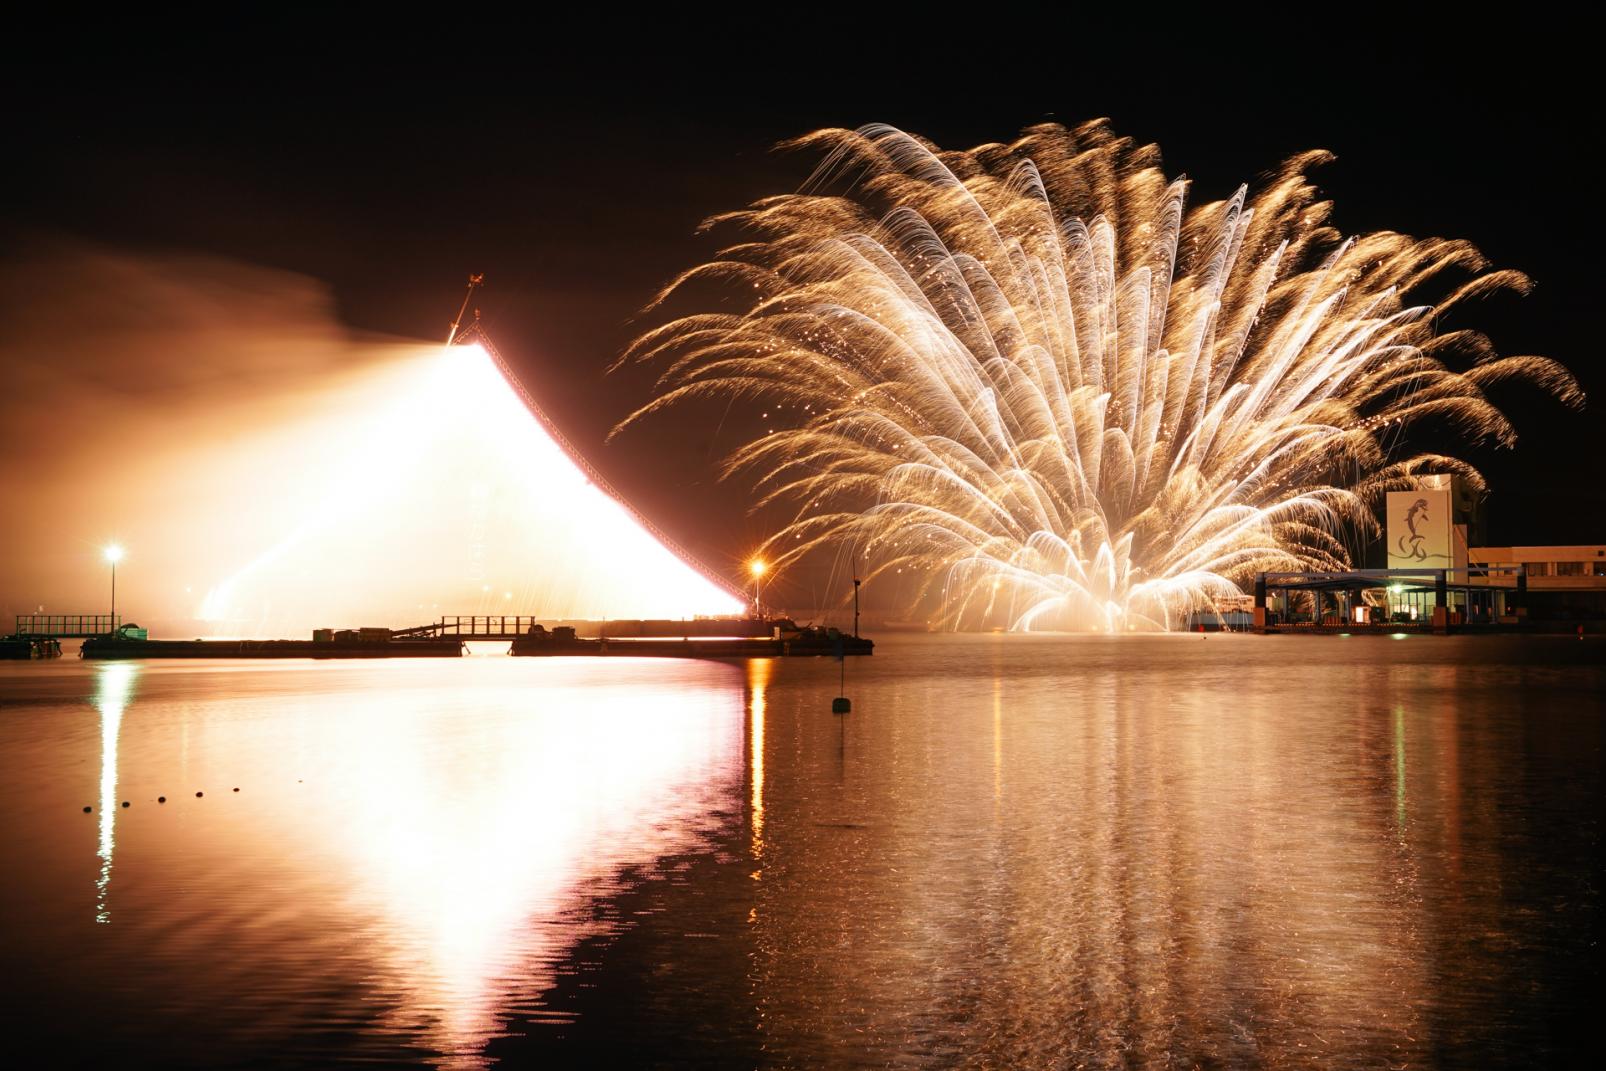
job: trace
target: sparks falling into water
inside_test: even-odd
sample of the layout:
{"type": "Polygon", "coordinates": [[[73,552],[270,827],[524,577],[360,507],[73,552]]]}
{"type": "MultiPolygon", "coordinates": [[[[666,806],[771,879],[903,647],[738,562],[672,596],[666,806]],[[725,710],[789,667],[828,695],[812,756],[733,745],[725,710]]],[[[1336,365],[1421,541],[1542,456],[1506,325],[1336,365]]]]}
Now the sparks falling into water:
{"type": "Polygon", "coordinates": [[[1074,129],[1037,126],[1015,143],[947,153],[889,126],[820,131],[796,143],[827,155],[806,189],[710,221],[744,228],[751,239],[675,280],[659,298],[711,281],[751,296],[747,312],[692,314],[643,335],[622,360],[666,360],[659,396],[624,423],[690,398],[772,399],[807,419],[753,440],[728,459],[727,474],[752,473],[763,505],[789,503],[797,512],[765,550],[778,568],[822,547],[857,551],[874,569],[919,578],[915,599],[948,627],[1163,629],[1183,612],[1241,592],[1238,582],[1258,569],[1347,567],[1346,535],[1371,529],[1376,496],[1424,471],[1454,472],[1482,487],[1476,471],[1456,457],[1403,451],[1400,432],[1429,416],[1471,438],[1513,442],[1513,429],[1482,392],[1492,381],[1521,376],[1573,403],[1582,399],[1567,370],[1543,357],[1499,357],[1480,333],[1437,330],[1442,313],[1476,295],[1528,286],[1521,274],[1491,270],[1470,243],[1382,233],[1343,238],[1304,173],[1326,154],[1293,157],[1260,193],[1187,208],[1187,181],[1164,176],[1157,149],[1117,137],[1101,121],[1074,129]],[[1408,297],[1451,269],[1470,277],[1433,306],[1408,304],[1408,297]]]}

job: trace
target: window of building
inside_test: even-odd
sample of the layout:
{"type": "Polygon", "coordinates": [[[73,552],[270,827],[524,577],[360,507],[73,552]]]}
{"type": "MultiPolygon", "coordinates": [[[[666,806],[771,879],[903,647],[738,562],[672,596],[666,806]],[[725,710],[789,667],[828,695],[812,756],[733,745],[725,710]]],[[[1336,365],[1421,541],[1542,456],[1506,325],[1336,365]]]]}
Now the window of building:
{"type": "Polygon", "coordinates": [[[1581,576],[1586,575],[1586,562],[1564,561],[1555,563],[1556,576],[1581,576]]]}
{"type": "Polygon", "coordinates": [[[1551,575],[1551,562],[1524,562],[1523,567],[1529,577],[1542,577],[1551,575]]]}
{"type": "Polygon", "coordinates": [[[1606,561],[1598,560],[1592,563],[1592,572],[1594,576],[1606,576],[1606,561]]]}

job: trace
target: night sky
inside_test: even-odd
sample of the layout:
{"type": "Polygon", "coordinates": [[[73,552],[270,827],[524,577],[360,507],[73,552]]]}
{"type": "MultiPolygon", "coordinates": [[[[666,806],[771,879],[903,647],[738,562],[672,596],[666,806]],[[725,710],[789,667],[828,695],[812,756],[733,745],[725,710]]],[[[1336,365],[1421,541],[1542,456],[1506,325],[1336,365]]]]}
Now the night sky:
{"type": "MultiPolygon", "coordinates": [[[[773,147],[819,126],[889,122],[953,148],[1010,138],[1030,123],[1110,117],[1119,133],[1161,145],[1167,171],[1192,177],[1194,202],[1224,196],[1300,149],[1329,148],[1339,159],[1314,173],[1346,234],[1383,228],[1472,239],[1495,265],[1525,271],[1537,284],[1529,297],[1500,296],[1463,310],[1455,324],[1485,330],[1504,354],[1543,353],[1570,367],[1591,399],[1574,412],[1522,385],[1494,394],[1520,432],[1515,451],[1466,449],[1451,439],[1431,444],[1474,460],[1491,480],[1490,543],[1606,542],[1606,500],[1599,469],[1606,368],[1591,332],[1598,300],[1597,169],[1586,161],[1595,120],[1578,125],[1581,49],[1538,29],[1491,28],[1481,43],[1451,42],[1434,27],[1367,27],[1364,46],[1310,31],[1269,46],[1105,49],[1047,26],[1029,55],[982,48],[984,65],[942,49],[896,54],[889,44],[830,45],[830,63],[755,49],[642,62],[549,40],[518,60],[349,70],[337,44],[278,68],[235,69],[219,53],[99,76],[56,66],[7,74],[11,157],[0,202],[0,256],[12,266],[59,247],[159,256],[201,254],[303,275],[327,292],[335,318],[351,332],[423,340],[443,337],[470,271],[487,276],[479,303],[492,336],[554,418],[637,506],[717,564],[734,562],[766,532],[744,513],[742,488],[714,486],[714,463],[736,443],[667,419],[603,445],[610,427],[649,396],[650,378],[605,369],[646,321],[637,315],[659,286],[716,248],[695,230],[706,216],[800,184],[815,161],[773,147]]],[[[7,308],[28,303],[11,273],[7,308]]],[[[61,345],[72,346],[70,316],[61,322],[61,345]]],[[[0,391],[17,385],[0,369],[0,391]]]]}

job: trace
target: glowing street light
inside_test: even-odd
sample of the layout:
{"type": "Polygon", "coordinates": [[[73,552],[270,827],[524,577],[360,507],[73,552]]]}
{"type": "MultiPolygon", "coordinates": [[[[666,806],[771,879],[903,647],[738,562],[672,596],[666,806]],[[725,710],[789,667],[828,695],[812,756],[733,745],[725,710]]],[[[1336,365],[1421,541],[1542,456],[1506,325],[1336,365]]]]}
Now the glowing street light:
{"type": "Polygon", "coordinates": [[[752,559],[749,564],[749,570],[754,580],[754,617],[761,616],[760,604],[760,595],[762,578],[767,570],[767,564],[762,559],[752,559]]]}
{"type": "Polygon", "coordinates": [[[119,544],[110,544],[103,549],[103,557],[111,565],[111,605],[110,632],[116,632],[115,597],[116,584],[115,580],[117,563],[124,557],[124,550],[119,544]]]}

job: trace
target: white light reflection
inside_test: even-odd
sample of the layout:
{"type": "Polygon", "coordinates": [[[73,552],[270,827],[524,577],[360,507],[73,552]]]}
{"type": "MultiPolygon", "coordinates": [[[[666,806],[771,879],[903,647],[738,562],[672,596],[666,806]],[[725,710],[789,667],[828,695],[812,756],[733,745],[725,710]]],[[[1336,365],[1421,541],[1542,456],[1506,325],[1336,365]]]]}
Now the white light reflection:
{"type": "Polygon", "coordinates": [[[555,980],[555,966],[574,943],[609,927],[588,906],[638,870],[650,879],[657,860],[699,850],[719,819],[741,796],[742,742],[741,682],[727,665],[651,668],[621,659],[619,666],[554,666],[531,680],[513,660],[487,660],[470,670],[493,685],[471,690],[480,711],[464,709],[459,687],[390,690],[366,708],[309,710],[296,731],[323,768],[311,772],[291,829],[273,839],[321,857],[316,872],[341,875],[346,890],[342,912],[364,933],[363,973],[398,998],[385,1018],[387,1033],[422,1038],[446,1068],[484,1067],[484,1047],[516,1009],[533,1010],[555,980]]]}
{"type": "Polygon", "coordinates": [[[96,923],[110,923],[110,914],[108,899],[115,840],[115,820],[118,809],[117,788],[117,752],[121,720],[138,671],[134,663],[117,662],[102,665],[98,670],[97,688],[94,704],[101,714],[101,739],[102,743],[98,855],[100,868],[96,884],[96,923]]]}

